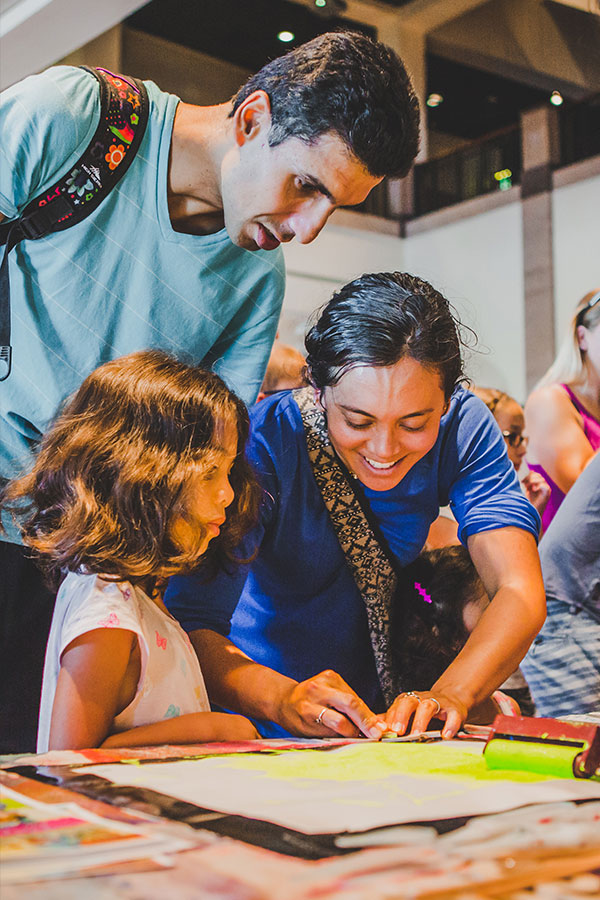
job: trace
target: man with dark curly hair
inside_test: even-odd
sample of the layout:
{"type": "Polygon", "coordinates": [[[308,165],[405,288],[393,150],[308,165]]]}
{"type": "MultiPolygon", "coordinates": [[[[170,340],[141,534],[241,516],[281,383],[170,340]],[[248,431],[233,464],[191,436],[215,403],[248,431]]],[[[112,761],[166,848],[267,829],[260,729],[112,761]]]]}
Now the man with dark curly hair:
{"type": "MultiPolygon", "coordinates": [[[[12,314],[0,311],[0,322],[12,321],[13,370],[0,389],[0,480],[18,475],[58,407],[100,363],[148,346],[181,354],[213,368],[248,404],[256,398],[276,331],[284,288],[284,264],[279,244],[297,238],[302,244],[314,240],[335,208],[360,204],[382,177],[405,175],[417,153],[419,106],[403,64],[389,48],[356,32],[325,34],[264,66],[230,102],[208,107],[192,106],[146,82],[150,108],[148,125],[130,168],[94,211],[77,225],[36,240],[22,240],[8,257],[12,314]]],[[[15,221],[26,206],[71,171],[90,142],[100,118],[99,83],[90,71],[59,65],[7,89],[0,104],[0,220],[15,221]]],[[[53,601],[17,545],[0,541],[1,604],[4,611],[2,720],[7,731],[0,739],[3,751],[33,748],[44,650],[53,601]]],[[[116,139],[108,155],[116,167],[123,148],[116,139]]],[[[69,188],[84,191],[86,181],[77,174],[69,188]]]]}

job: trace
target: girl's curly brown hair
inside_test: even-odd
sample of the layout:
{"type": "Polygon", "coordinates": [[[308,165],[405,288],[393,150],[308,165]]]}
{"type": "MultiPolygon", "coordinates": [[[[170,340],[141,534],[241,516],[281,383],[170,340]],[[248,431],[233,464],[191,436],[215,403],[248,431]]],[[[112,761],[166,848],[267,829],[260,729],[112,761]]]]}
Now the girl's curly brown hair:
{"type": "Polygon", "coordinates": [[[160,580],[174,573],[188,572],[201,564],[210,572],[237,559],[234,550],[256,519],[260,490],[244,453],[250,424],[246,407],[217,375],[158,351],[141,351],[103,364],[87,377],[43,438],[32,472],[7,484],[0,500],[18,520],[23,539],[53,583],[58,579],[61,570],[86,571],[136,583],[160,580]],[[181,550],[170,537],[174,516],[185,515],[182,492],[191,474],[207,471],[222,450],[222,439],[228,424],[237,432],[237,455],[229,477],[235,496],[220,534],[202,556],[203,535],[199,535],[196,549],[181,550]]]}

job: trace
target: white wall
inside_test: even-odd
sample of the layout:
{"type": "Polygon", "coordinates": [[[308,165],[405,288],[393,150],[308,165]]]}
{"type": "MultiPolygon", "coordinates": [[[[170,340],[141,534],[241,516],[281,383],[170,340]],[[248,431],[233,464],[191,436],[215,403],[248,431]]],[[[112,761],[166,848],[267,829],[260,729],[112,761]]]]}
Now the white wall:
{"type": "Polygon", "coordinates": [[[524,295],[521,203],[517,201],[491,210],[407,237],[403,242],[405,266],[411,273],[425,278],[441,291],[456,308],[465,323],[474,329],[479,339],[478,345],[481,352],[469,355],[467,371],[477,384],[501,388],[521,400],[526,393],[524,330],[524,295]]]}
{"type": "Polygon", "coordinates": [[[399,238],[390,235],[340,226],[330,222],[313,243],[305,246],[292,242],[284,247],[287,271],[287,288],[279,331],[280,339],[304,351],[303,338],[307,320],[310,314],[328,300],[332,293],[344,284],[366,272],[402,270],[403,266],[403,243],[399,238]]]}
{"type": "Polygon", "coordinates": [[[600,289],[600,173],[583,181],[556,187],[553,193],[553,240],[555,295],[555,321],[557,342],[560,343],[567,328],[575,307],[582,296],[592,289],[600,289]]]}
{"type": "Polygon", "coordinates": [[[481,353],[469,354],[467,366],[469,374],[478,383],[501,388],[519,398],[525,397],[524,304],[521,207],[518,201],[401,239],[392,236],[329,225],[314,243],[305,247],[293,243],[285,247],[288,283],[280,327],[280,340],[303,349],[302,340],[308,315],[345,282],[365,272],[404,270],[425,278],[445,294],[457,309],[463,321],[477,331],[481,353]]]}

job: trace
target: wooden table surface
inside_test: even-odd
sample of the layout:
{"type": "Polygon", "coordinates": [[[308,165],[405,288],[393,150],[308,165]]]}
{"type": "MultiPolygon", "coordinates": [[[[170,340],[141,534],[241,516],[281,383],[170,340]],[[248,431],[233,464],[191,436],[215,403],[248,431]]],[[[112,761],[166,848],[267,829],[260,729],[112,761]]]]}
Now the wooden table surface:
{"type": "MultiPolygon", "coordinates": [[[[171,855],[169,869],[147,860],[111,867],[111,874],[99,874],[15,885],[2,884],[0,900],[142,900],[293,900],[310,896],[324,900],[332,900],[338,895],[335,889],[312,893],[308,889],[322,864],[332,864],[331,860],[310,861],[289,857],[206,832],[197,832],[179,823],[160,823],[160,828],[198,841],[199,846],[171,855]]],[[[498,898],[502,900],[523,900],[523,894],[513,896],[513,892],[534,884],[553,882],[564,877],[600,870],[600,828],[597,845],[575,851],[548,850],[543,858],[534,856],[516,857],[501,879],[491,879],[486,883],[418,896],[436,898],[498,898]]],[[[94,800],[53,785],[30,779],[13,772],[0,770],[0,783],[47,803],[75,802],[95,813],[121,821],[140,822],[135,813],[94,800]]],[[[592,875],[587,882],[588,891],[582,894],[564,884],[561,898],[600,896],[600,879],[594,880],[592,875]]],[[[369,888],[368,900],[390,900],[395,895],[369,888]]],[[[352,893],[352,900],[363,900],[363,895],[352,893]]],[[[349,860],[348,855],[333,860],[349,860]]]]}

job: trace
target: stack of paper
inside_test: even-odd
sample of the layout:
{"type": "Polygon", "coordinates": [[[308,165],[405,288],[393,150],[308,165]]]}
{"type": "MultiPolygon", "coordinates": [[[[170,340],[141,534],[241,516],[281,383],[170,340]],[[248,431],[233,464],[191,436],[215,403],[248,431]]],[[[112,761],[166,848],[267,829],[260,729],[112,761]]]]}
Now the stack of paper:
{"type": "Polygon", "coordinates": [[[0,847],[2,866],[2,880],[4,884],[46,879],[84,873],[91,868],[153,857],[193,846],[193,842],[171,837],[153,829],[144,830],[97,816],[75,804],[48,804],[33,800],[3,786],[0,793],[0,847]]]}

